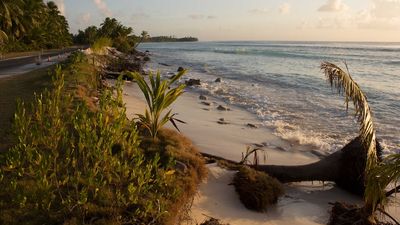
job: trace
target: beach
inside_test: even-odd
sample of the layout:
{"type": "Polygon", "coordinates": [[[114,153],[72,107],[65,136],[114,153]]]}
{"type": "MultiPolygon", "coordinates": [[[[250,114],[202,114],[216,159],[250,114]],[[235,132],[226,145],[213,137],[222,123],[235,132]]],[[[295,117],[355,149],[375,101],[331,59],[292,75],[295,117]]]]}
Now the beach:
{"type": "MultiPolygon", "coordinates": [[[[218,76],[212,75],[208,72],[203,72],[194,64],[188,63],[189,72],[181,82],[191,79],[200,79],[201,85],[187,87],[184,94],[172,105],[173,113],[178,113],[177,117],[187,123],[177,125],[183,134],[191,139],[201,152],[239,162],[248,147],[265,149],[265,161],[261,160],[261,164],[284,165],[301,165],[315,162],[330,153],[339,149],[357,133],[349,134],[354,127],[351,116],[343,114],[339,97],[332,103],[339,108],[330,113],[339,113],[338,118],[350,120],[344,123],[353,127],[345,130],[344,134],[335,134],[329,138],[323,139],[307,132],[308,126],[302,127],[303,131],[296,130],[286,123],[283,127],[271,126],[267,121],[269,117],[264,115],[260,116],[260,112],[251,107],[253,103],[259,110],[262,106],[260,100],[253,101],[240,91],[246,91],[251,93],[251,89],[260,89],[261,84],[256,82],[247,82],[247,86],[241,86],[242,90],[232,88],[237,82],[236,78],[218,74],[223,77],[220,81],[215,80],[218,76]],[[242,98],[242,102],[238,101],[240,94],[242,98]],[[243,103],[243,99],[248,101],[247,105],[243,103]],[[334,137],[338,140],[330,141],[334,137]]],[[[362,205],[363,201],[362,197],[351,194],[335,186],[334,182],[299,182],[285,184],[285,195],[281,197],[276,205],[267,209],[265,213],[259,213],[248,210],[241,204],[232,184],[232,180],[235,172],[224,169],[215,164],[208,164],[209,175],[207,180],[200,185],[198,193],[193,202],[189,224],[198,224],[210,217],[220,219],[222,223],[239,224],[327,224],[330,215],[331,203],[340,202],[362,205]]],[[[143,113],[146,106],[141,91],[134,82],[127,82],[124,89],[124,100],[126,104],[128,117],[134,118],[136,113],[143,113]]],[[[147,69],[155,74],[158,70],[165,79],[172,76],[177,65],[172,58],[166,58],[156,51],[147,69]]],[[[385,209],[396,218],[400,218],[400,210],[391,203],[385,209]]],[[[274,89],[274,96],[285,95],[286,90],[274,89]]],[[[270,96],[254,96],[258,99],[263,98],[268,99],[264,104],[270,106],[270,96]]],[[[338,119],[329,116],[326,112],[320,112],[328,119],[338,119]]],[[[317,131],[321,125],[319,121],[312,130],[317,131]]],[[[310,113],[308,119],[320,120],[310,113]]],[[[304,116],[301,109],[298,114],[299,118],[304,116]]],[[[279,111],[273,113],[279,119],[279,111]]],[[[290,117],[286,115],[289,121],[295,121],[290,117]]],[[[168,123],[167,127],[174,129],[172,125],[168,123]]],[[[343,128],[343,124],[337,124],[339,128],[343,128]]],[[[398,197],[392,201],[399,203],[398,197]]],[[[332,128],[333,132],[338,128],[332,128]]],[[[288,102],[294,100],[289,98],[288,102]]]]}
{"type": "MultiPolygon", "coordinates": [[[[198,193],[195,197],[191,211],[192,224],[200,223],[209,217],[217,218],[224,222],[232,225],[269,224],[326,224],[329,218],[330,202],[341,201],[358,204],[362,204],[362,198],[348,193],[338,188],[332,182],[305,182],[285,184],[285,196],[280,199],[277,205],[268,209],[266,213],[259,213],[248,210],[240,203],[239,198],[231,184],[235,171],[229,171],[219,167],[215,164],[208,164],[209,173],[208,179],[200,185],[198,193]]],[[[318,161],[318,157],[311,153],[285,151],[285,147],[289,148],[291,144],[273,135],[272,131],[265,128],[249,128],[246,124],[251,123],[257,124],[257,119],[244,110],[230,105],[230,111],[222,111],[215,109],[221,104],[227,106],[223,102],[213,99],[207,100],[214,103],[210,106],[205,106],[199,98],[199,94],[188,91],[182,95],[172,107],[174,112],[179,114],[178,118],[188,123],[178,125],[183,134],[191,139],[200,151],[236,161],[240,161],[242,153],[246,151],[246,146],[265,143],[266,156],[266,164],[299,165],[318,161]],[[230,124],[220,124],[216,122],[222,118],[230,124]]],[[[126,105],[128,117],[133,118],[136,113],[143,113],[145,105],[143,96],[135,83],[129,82],[124,87],[124,101],[126,105]]],[[[174,129],[170,123],[169,128],[174,129]]]]}

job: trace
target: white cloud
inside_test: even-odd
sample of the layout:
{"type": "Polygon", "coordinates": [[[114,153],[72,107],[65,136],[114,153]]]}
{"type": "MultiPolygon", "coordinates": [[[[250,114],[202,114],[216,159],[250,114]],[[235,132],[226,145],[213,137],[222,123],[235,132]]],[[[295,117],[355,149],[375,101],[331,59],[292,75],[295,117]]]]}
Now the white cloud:
{"type": "Polygon", "coordinates": [[[103,14],[106,16],[111,16],[112,14],[111,12],[104,1],[105,0],[93,0],[93,1],[96,5],[97,7],[101,12],[103,14]]]}
{"type": "Polygon", "coordinates": [[[373,0],[373,8],[372,6],[371,14],[377,17],[378,18],[395,18],[400,16],[399,14],[400,12],[400,0],[373,0]]]}
{"type": "Polygon", "coordinates": [[[75,23],[76,24],[80,26],[88,26],[90,23],[91,18],[91,14],[89,13],[81,13],[77,18],[76,16],[75,23]]]}
{"type": "Polygon", "coordinates": [[[279,8],[279,12],[282,14],[286,14],[290,13],[291,7],[292,6],[288,3],[283,3],[279,8]]]}
{"type": "Polygon", "coordinates": [[[357,21],[357,28],[368,29],[388,30],[393,29],[400,29],[400,0],[372,0],[373,4],[371,5],[369,9],[364,10],[355,15],[355,21],[357,21]]]}
{"type": "Polygon", "coordinates": [[[65,5],[64,0],[53,0],[54,4],[55,2],[61,14],[65,16],[66,11],[65,10],[65,5]]]}
{"type": "Polygon", "coordinates": [[[205,16],[201,14],[192,14],[188,16],[190,18],[194,20],[203,19],[205,18],[205,16]]]}
{"type": "Polygon", "coordinates": [[[254,14],[268,14],[269,12],[269,10],[265,8],[263,9],[253,9],[249,10],[249,13],[254,14]]]}
{"type": "Polygon", "coordinates": [[[349,8],[346,4],[341,1],[343,0],[327,0],[327,1],[325,4],[318,8],[318,11],[323,12],[339,12],[348,10],[349,8]]]}
{"type": "Polygon", "coordinates": [[[194,20],[210,19],[216,19],[216,16],[211,15],[195,14],[191,14],[189,15],[188,16],[188,17],[194,20]]]}
{"type": "Polygon", "coordinates": [[[81,17],[83,22],[86,24],[90,22],[91,16],[91,14],[89,13],[84,13],[81,17]]]}

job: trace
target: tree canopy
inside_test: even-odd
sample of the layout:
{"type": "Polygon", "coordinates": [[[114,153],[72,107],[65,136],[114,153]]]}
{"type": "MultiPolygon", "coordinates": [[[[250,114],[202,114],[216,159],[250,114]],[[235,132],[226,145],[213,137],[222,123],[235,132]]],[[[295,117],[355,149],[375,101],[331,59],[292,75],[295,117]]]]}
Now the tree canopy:
{"type": "Polygon", "coordinates": [[[49,48],[58,48],[70,45],[72,41],[67,20],[60,12],[56,4],[52,1],[45,3],[41,0],[0,0],[0,36],[1,50],[6,51],[19,51],[49,48]]]}

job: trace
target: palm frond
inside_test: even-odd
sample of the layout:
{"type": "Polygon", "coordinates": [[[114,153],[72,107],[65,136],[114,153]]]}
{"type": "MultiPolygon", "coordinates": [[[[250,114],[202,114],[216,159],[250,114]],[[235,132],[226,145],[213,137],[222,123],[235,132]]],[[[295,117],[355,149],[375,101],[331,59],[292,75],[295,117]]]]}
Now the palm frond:
{"type": "Polygon", "coordinates": [[[383,189],[384,189],[371,172],[378,166],[378,159],[376,141],[376,133],[373,121],[372,113],[367,101],[367,98],[357,83],[352,78],[349,72],[347,64],[345,62],[346,71],[343,70],[335,64],[327,62],[321,63],[321,67],[328,81],[332,87],[336,88],[339,94],[342,93],[345,97],[346,109],[348,109],[349,102],[352,101],[355,109],[355,115],[357,118],[360,125],[359,134],[363,145],[367,152],[367,158],[365,171],[366,177],[365,208],[374,212],[377,206],[382,200],[380,196],[382,195],[376,192],[383,193],[383,189]]]}
{"type": "Polygon", "coordinates": [[[321,70],[323,70],[326,77],[331,86],[337,89],[338,93],[343,93],[345,97],[346,109],[350,101],[352,101],[354,105],[355,110],[355,114],[360,124],[360,128],[359,131],[362,142],[364,146],[367,151],[367,170],[371,169],[377,164],[378,160],[376,149],[376,142],[375,129],[373,121],[372,113],[367,101],[367,98],[362,91],[358,84],[354,81],[349,73],[348,68],[345,62],[346,71],[343,70],[335,64],[327,62],[323,62],[321,65],[321,70]]]}
{"type": "Polygon", "coordinates": [[[176,115],[170,110],[163,115],[164,110],[168,109],[168,108],[183,92],[185,85],[180,85],[174,88],[170,88],[180,77],[184,75],[185,71],[181,72],[172,79],[168,80],[162,80],[159,71],[155,76],[150,72],[149,79],[150,86],[147,83],[141,75],[137,73],[131,73],[132,77],[136,80],[138,85],[145,97],[147,103],[148,111],[146,108],[145,116],[139,116],[139,121],[146,126],[144,126],[149,132],[153,139],[155,139],[157,135],[159,129],[163,126],[169,121],[172,123],[175,128],[179,131],[175,121],[181,122],[173,117],[176,115]]]}

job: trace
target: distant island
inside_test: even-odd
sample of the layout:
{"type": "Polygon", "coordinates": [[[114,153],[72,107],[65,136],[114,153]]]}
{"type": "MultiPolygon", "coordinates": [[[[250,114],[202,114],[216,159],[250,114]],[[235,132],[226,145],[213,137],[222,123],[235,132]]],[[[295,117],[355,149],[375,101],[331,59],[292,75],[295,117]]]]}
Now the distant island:
{"type": "Polygon", "coordinates": [[[142,41],[145,42],[197,42],[199,41],[198,38],[194,37],[189,37],[177,38],[173,36],[158,36],[154,37],[150,37],[142,41]]]}

